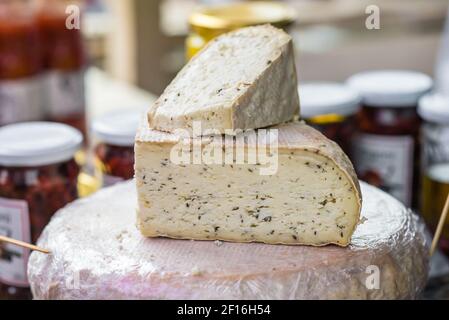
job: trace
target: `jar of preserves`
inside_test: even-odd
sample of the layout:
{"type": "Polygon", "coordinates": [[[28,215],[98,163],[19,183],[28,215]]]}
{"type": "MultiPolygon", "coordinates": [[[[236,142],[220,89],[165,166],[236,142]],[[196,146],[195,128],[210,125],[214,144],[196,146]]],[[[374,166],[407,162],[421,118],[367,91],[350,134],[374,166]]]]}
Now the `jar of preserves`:
{"type": "Polygon", "coordinates": [[[233,3],[221,5],[211,5],[201,7],[192,13],[189,19],[189,23],[191,32],[186,41],[186,55],[188,60],[192,57],[208,43],[212,39],[222,34],[239,28],[263,24],[271,24],[280,28],[286,28],[292,24],[296,19],[295,9],[292,8],[285,4],[271,1],[253,1],[255,2],[237,3],[233,3]]]}
{"type": "Polygon", "coordinates": [[[38,12],[37,16],[43,49],[43,59],[46,75],[46,111],[48,120],[64,123],[73,126],[85,134],[85,95],[84,80],[86,60],[80,23],[81,15],[79,3],[59,0],[39,0],[38,12]]]}
{"type": "MultiPolygon", "coordinates": [[[[0,129],[0,234],[22,241],[35,243],[46,225],[56,211],[77,198],[77,176],[80,169],[74,160],[74,154],[80,147],[82,143],[82,135],[76,130],[65,125],[45,122],[31,122],[5,126],[0,129]]],[[[26,299],[31,298],[27,280],[27,266],[29,251],[15,246],[0,243],[0,299],[26,299]]]]}
{"type": "MultiPolygon", "coordinates": [[[[436,94],[432,94],[424,97],[420,100],[418,111],[423,121],[421,133],[422,145],[422,168],[421,212],[425,220],[431,229],[435,230],[438,224],[446,199],[449,194],[449,97],[436,94]]],[[[449,220],[445,225],[443,231],[440,244],[443,251],[449,255],[449,220]]]]}
{"type": "Polygon", "coordinates": [[[45,116],[41,94],[43,88],[41,76],[42,66],[39,33],[31,1],[21,0],[12,0],[8,1],[0,1],[0,126],[23,121],[30,121],[43,120],[45,116]]]}
{"type": "Polygon", "coordinates": [[[301,105],[301,113],[302,117],[308,124],[317,129],[330,139],[338,143],[347,155],[351,157],[351,143],[356,130],[356,115],[360,106],[360,97],[356,91],[349,87],[343,84],[326,82],[318,82],[314,83],[308,83],[300,85],[299,89],[301,105]]]}
{"type": "Polygon", "coordinates": [[[94,149],[96,168],[96,176],[101,182],[100,184],[104,187],[110,186],[118,182],[134,178],[134,141],[138,126],[142,117],[141,112],[128,112],[120,112],[109,114],[95,120],[92,127],[93,137],[97,141],[94,149]]]}
{"type": "Polygon", "coordinates": [[[418,140],[420,125],[420,119],[417,113],[417,105],[420,98],[432,88],[433,82],[431,78],[424,74],[411,71],[389,70],[391,71],[380,71],[366,72],[355,75],[348,80],[348,85],[358,91],[362,98],[362,108],[358,116],[358,133],[354,142],[353,157],[355,166],[360,178],[383,189],[401,201],[407,206],[416,208],[418,200],[419,170],[419,149],[418,140]]]}

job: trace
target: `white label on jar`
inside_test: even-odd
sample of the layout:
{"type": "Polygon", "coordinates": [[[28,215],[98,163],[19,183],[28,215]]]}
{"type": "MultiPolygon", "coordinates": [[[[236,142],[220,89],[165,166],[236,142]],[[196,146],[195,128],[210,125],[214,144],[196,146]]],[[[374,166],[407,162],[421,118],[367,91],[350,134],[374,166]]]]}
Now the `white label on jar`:
{"type": "Polygon", "coordinates": [[[47,74],[47,112],[51,118],[65,117],[73,115],[78,115],[83,113],[85,109],[85,100],[84,77],[84,70],[79,71],[70,72],[56,71],[52,71],[47,74]]]}
{"type": "Polygon", "coordinates": [[[41,75],[36,77],[17,80],[0,80],[0,126],[3,125],[26,121],[32,121],[43,120],[45,116],[43,105],[42,93],[44,88],[41,75]]]}
{"type": "Polygon", "coordinates": [[[355,165],[359,178],[382,189],[401,201],[407,206],[411,205],[412,196],[413,174],[413,166],[414,142],[412,136],[386,136],[365,134],[361,134],[356,137],[353,157],[355,161],[355,165]]]}
{"type": "Polygon", "coordinates": [[[103,182],[103,187],[107,187],[112,186],[120,182],[124,181],[124,179],[120,177],[110,175],[106,174],[103,174],[103,178],[102,176],[103,182]]]}
{"type": "MultiPolygon", "coordinates": [[[[0,198],[0,235],[30,243],[30,229],[28,205],[26,201],[16,200],[12,200],[0,198]]],[[[24,287],[28,287],[27,274],[27,266],[29,254],[29,250],[13,245],[0,242],[0,282],[13,286],[24,287]]]]}
{"type": "Polygon", "coordinates": [[[422,127],[423,142],[422,159],[422,163],[421,161],[422,168],[426,168],[430,165],[437,163],[449,163],[449,126],[442,126],[442,125],[426,123],[422,127]]]}

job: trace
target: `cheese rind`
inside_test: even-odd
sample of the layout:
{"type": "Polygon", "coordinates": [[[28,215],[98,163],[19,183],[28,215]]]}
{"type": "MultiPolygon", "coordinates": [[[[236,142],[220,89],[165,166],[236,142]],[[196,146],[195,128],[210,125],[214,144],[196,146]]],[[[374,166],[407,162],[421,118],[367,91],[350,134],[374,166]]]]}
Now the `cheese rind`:
{"type": "MultiPolygon", "coordinates": [[[[261,165],[257,163],[196,164],[184,165],[174,164],[171,155],[175,147],[184,146],[191,157],[194,150],[190,141],[171,134],[154,131],[145,126],[139,131],[136,141],[136,162],[135,166],[139,205],[138,214],[138,224],[142,234],[148,237],[164,237],[201,240],[221,240],[239,242],[260,242],[272,244],[301,244],[319,246],[330,244],[348,245],[359,219],[361,207],[361,196],[359,184],[350,161],[337,145],[309,126],[298,122],[272,127],[278,131],[277,170],[274,175],[261,175],[261,165]]],[[[221,135],[200,141],[203,155],[207,147],[223,141],[221,135]]],[[[244,145],[245,151],[261,148],[255,140],[248,139],[244,145]]],[[[239,147],[224,144],[224,153],[233,152],[234,156],[239,147]]]]}
{"type": "Polygon", "coordinates": [[[148,112],[148,120],[150,127],[161,131],[172,132],[180,128],[191,130],[195,121],[201,122],[203,130],[213,129],[224,134],[226,130],[255,129],[286,122],[299,113],[299,99],[297,89],[297,80],[293,46],[291,37],[283,31],[268,25],[240,29],[221,36],[211,42],[183,68],[148,112]]]}

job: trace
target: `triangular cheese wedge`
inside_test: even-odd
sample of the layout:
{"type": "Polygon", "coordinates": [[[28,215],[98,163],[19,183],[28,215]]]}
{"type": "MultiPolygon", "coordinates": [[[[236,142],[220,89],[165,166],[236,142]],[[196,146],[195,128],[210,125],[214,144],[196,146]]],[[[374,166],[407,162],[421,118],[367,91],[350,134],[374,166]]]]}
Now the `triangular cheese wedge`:
{"type": "Polygon", "coordinates": [[[250,129],[261,128],[285,122],[292,119],[299,111],[299,99],[297,89],[297,80],[292,41],[291,37],[283,31],[268,25],[240,29],[221,36],[212,41],[183,68],[161,96],[149,110],[148,117],[150,127],[164,132],[173,132],[177,129],[192,130],[194,121],[202,122],[200,136],[207,130],[213,129],[217,133],[233,134],[225,130],[250,129]]]}
{"type": "Polygon", "coordinates": [[[175,135],[142,127],[137,135],[136,146],[136,176],[139,206],[138,213],[138,225],[143,235],[150,237],[163,236],[173,238],[203,240],[220,240],[240,242],[262,242],[272,244],[300,244],[320,246],[332,243],[342,246],[347,246],[358,223],[361,207],[361,192],[355,172],[348,158],[336,143],[329,140],[316,130],[302,123],[294,122],[270,128],[256,130],[241,141],[242,136],[215,136],[191,139],[182,139],[175,135]]]}

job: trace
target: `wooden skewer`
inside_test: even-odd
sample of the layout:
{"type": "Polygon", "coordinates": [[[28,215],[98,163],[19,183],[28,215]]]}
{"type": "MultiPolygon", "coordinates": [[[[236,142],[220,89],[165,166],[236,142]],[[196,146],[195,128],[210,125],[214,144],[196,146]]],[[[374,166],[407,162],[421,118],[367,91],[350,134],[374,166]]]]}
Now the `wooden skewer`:
{"type": "Polygon", "coordinates": [[[36,246],[31,244],[3,236],[0,236],[0,242],[4,242],[8,243],[22,247],[35,251],[37,251],[46,254],[50,254],[50,251],[36,246]]]}
{"type": "Polygon", "coordinates": [[[438,226],[434,236],[430,252],[430,256],[434,256],[433,255],[437,248],[444,225],[448,215],[449,209],[449,193],[445,204],[445,205],[442,212],[438,226]]]}

